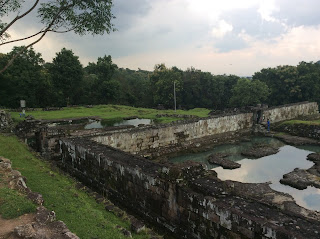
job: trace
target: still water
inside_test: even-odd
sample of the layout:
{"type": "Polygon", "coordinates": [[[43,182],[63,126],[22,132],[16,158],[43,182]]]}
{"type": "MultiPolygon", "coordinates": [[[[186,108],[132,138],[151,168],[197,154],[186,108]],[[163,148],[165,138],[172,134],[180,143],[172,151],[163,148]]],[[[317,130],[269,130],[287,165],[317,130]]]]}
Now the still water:
{"type": "Polygon", "coordinates": [[[297,203],[298,204],[308,209],[320,211],[320,190],[313,187],[309,187],[304,190],[300,190],[284,185],[279,182],[283,175],[294,170],[294,168],[307,169],[313,165],[313,162],[306,160],[307,155],[313,152],[320,152],[320,146],[301,146],[299,148],[287,145],[276,139],[272,138],[266,138],[258,137],[253,139],[249,142],[243,142],[233,145],[231,144],[218,146],[208,151],[196,154],[191,154],[173,158],[170,160],[173,162],[181,162],[186,160],[190,160],[200,162],[206,164],[208,168],[214,170],[218,173],[218,177],[223,180],[231,180],[249,183],[256,183],[271,182],[270,187],[274,190],[287,193],[293,196],[297,203]],[[256,143],[262,143],[269,144],[280,147],[279,152],[276,154],[256,159],[249,159],[241,155],[241,152],[251,147],[256,143]],[[207,156],[213,153],[221,153],[230,154],[227,158],[241,164],[240,168],[232,170],[224,169],[220,166],[212,165],[207,162],[207,156]]]}
{"type": "Polygon", "coordinates": [[[124,120],[117,121],[103,120],[99,121],[93,120],[89,120],[91,121],[87,124],[86,124],[84,128],[87,129],[103,128],[112,126],[116,126],[131,125],[136,127],[141,124],[147,125],[155,123],[150,119],[144,119],[134,118],[136,119],[124,120]]]}

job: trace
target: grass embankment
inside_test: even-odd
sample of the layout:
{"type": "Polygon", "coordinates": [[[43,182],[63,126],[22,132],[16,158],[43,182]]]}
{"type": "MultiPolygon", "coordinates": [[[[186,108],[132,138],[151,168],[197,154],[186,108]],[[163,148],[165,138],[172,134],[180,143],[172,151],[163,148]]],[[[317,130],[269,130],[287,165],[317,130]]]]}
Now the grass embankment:
{"type": "MultiPolygon", "coordinates": [[[[57,171],[53,171],[48,163],[39,159],[29,151],[27,147],[14,136],[5,136],[0,134],[0,155],[11,160],[13,168],[20,171],[27,179],[27,184],[32,191],[42,193],[45,202],[44,206],[51,210],[55,211],[57,216],[57,220],[61,220],[65,222],[69,229],[83,239],[104,238],[127,238],[116,228],[117,224],[129,230],[129,222],[119,218],[105,210],[103,204],[99,204],[91,197],[86,193],[80,190],[75,187],[76,183],[73,179],[61,174],[57,171]]],[[[148,238],[147,234],[134,234],[133,238],[141,239],[148,238]]],[[[2,200],[3,196],[0,192],[0,197],[2,200]]]]}
{"type": "MultiPolygon", "coordinates": [[[[0,215],[5,219],[11,219],[16,218],[24,214],[31,213],[35,212],[37,207],[31,200],[27,199],[25,195],[22,194],[16,190],[11,189],[6,186],[2,186],[0,189],[0,215]]],[[[0,176],[0,180],[2,180],[1,175],[0,176]]]]}
{"type": "MultiPolygon", "coordinates": [[[[193,115],[201,117],[206,117],[211,110],[200,108],[196,108],[188,111],[184,110],[177,110],[176,112],[173,110],[159,110],[143,108],[136,108],[128,106],[116,105],[98,105],[91,108],[81,107],[66,107],[61,110],[53,111],[41,111],[43,110],[26,112],[26,115],[31,115],[37,119],[45,119],[49,120],[82,117],[99,117],[105,120],[120,120],[124,118],[129,117],[136,116],[140,118],[156,119],[162,123],[166,123],[171,122],[177,120],[181,120],[181,118],[167,117],[163,117],[159,118],[155,115],[160,114],[170,114],[189,115],[193,115]]],[[[11,112],[12,118],[16,121],[20,121],[25,118],[20,118],[19,112],[11,112]]]]}
{"type": "Polygon", "coordinates": [[[309,120],[311,121],[307,120],[309,121],[305,120],[288,120],[290,121],[285,121],[280,124],[284,124],[288,125],[299,124],[314,125],[320,125],[320,120],[309,120]]]}

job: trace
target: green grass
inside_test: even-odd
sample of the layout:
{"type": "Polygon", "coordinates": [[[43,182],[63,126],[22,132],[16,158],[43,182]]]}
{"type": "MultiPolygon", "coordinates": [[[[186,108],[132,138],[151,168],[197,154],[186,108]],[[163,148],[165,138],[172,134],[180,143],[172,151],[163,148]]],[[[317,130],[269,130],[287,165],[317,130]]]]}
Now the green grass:
{"type": "Polygon", "coordinates": [[[27,199],[25,195],[22,194],[15,190],[4,187],[5,188],[0,188],[0,213],[3,219],[9,219],[16,218],[24,214],[29,213],[35,212],[37,207],[31,200],[27,199]]]}
{"type": "Polygon", "coordinates": [[[302,120],[291,120],[283,122],[281,124],[291,125],[295,124],[299,124],[314,125],[320,125],[320,120],[312,120],[308,121],[302,120]]]}
{"type": "MultiPolygon", "coordinates": [[[[129,222],[119,218],[105,210],[103,205],[98,203],[84,191],[78,190],[75,186],[76,182],[72,179],[61,174],[57,171],[53,171],[48,163],[39,159],[32,154],[23,143],[13,136],[5,136],[0,134],[0,155],[11,160],[14,168],[20,171],[27,179],[27,184],[32,191],[42,193],[45,202],[44,206],[50,210],[54,210],[57,216],[57,220],[61,220],[65,222],[69,229],[83,239],[103,238],[118,239],[125,238],[121,232],[114,227],[119,225],[129,230],[129,222]]],[[[140,234],[133,234],[134,238],[140,239],[149,238],[145,233],[140,234]]]]}
{"type": "MultiPolygon", "coordinates": [[[[136,108],[128,106],[116,105],[99,105],[91,108],[81,107],[66,107],[61,110],[53,111],[34,111],[26,112],[27,115],[31,115],[37,119],[45,119],[49,120],[82,117],[90,117],[96,116],[106,120],[120,120],[126,117],[137,116],[140,118],[157,119],[156,114],[172,114],[189,115],[193,115],[201,117],[207,117],[210,110],[202,108],[196,108],[188,111],[184,110],[177,110],[176,112],[173,110],[159,110],[143,108],[136,108]]],[[[165,123],[177,120],[180,118],[170,118],[162,117],[157,120],[163,123],[165,123]]],[[[19,117],[19,112],[11,112],[12,118],[16,121],[20,121],[24,119],[19,117]]]]}

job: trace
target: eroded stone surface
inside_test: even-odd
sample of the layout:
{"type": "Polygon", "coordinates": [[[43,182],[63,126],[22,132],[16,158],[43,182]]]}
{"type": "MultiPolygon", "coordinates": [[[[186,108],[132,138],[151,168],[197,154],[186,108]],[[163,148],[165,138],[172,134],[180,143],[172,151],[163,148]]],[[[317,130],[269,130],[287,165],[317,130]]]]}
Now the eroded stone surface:
{"type": "Polygon", "coordinates": [[[288,185],[301,190],[305,189],[309,186],[313,186],[317,188],[320,188],[320,153],[312,153],[307,156],[307,159],[315,163],[312,167],[307,170],[295,168],[294,171],[284,175],[282,180],[281,178],[280,182],[283,184],[288,185]]]}
{"type": "Polygon", "coordinates": [[[0,110],[0,132],[3,131],[11,130],[10,129],[10,127],[12,123],[12,120],[10,114],[3,110],[0,110]]]}
{"type": "Polygon", "coordinates": [[[229,155],[225,154],[215,153],[208,156],[208,162],[212,164],[215,164],[221,166],[225,169],[234,169],[242,167],[240,166],[242,165],[226,158],[229,155]]]}
{"type": "Polygon", "coordinates": [[[280,183],[291,186],[298,189],[302,190],[307,188],[309,186],[313,186],[319,188],[320,188],[320,182],[319,177],[316,176],[308,172],[307,170],[295,168],[294,171],[291,172],[287,174],[283,175],[283,177],[280,181],[280,183]]]}
{"type": "Polygon", "coordinates": [[[259,158],[270,155],[278,153],[279,149],[280,148],[276,148],[269,145],[263,144],[256,144],[251,148],[243,152],[241,152],[241,154],[248,157],[259,158]]]}

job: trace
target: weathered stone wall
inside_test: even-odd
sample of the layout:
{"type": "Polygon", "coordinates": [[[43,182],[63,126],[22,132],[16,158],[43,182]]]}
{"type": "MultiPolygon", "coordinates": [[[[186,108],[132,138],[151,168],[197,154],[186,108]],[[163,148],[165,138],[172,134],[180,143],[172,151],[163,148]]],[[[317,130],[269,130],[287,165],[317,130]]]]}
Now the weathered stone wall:
{"type": "Polygon", "coordinates": [[[12,120],[10,114],[3,110],[0,110],[0,131],[4,131],[9,129],[11,124],[12,124],[12,120]]]}
{"type": "Polygon", "coordinates": [[[127,152],[135,153],[146,150],[150,150],[158,148],[175,147],[180,145],[187,146],[192,144],[198,140],[205,137],[243,130],[250,130],[253,123],[252,113],[244,113],[246,114],[226,115],[228,116],[206,118],[202,119],[167,125],[125,130],[111,132],[107,134],[93,137],[92,140],[121,150],[127,152]]]}
{"type": "Polygon", "coordinates": [[[60,139],[60,145],[62,157],[62,167],[83,182],[106,195],[114,201],[142,216],[148,221],[164,228],[172,233],[178,238],[190,238],[245,239],[249,238],[296,239],[317,239],[320,218],[318,214],[301,208],[295,204],[289,196],[271,190],[268,184],[245,184],[229,181],[224,182],[215,177],[212,171],[206,172],[201,165],[192,163],[181,165],[164,165],[153,162],[140,157],[131,155],[86,139],[60,139]],[[281,205],[275,204],[281,201],[281,205]]]}
{"type": "MultiPolygon", "coordinates": [[[[175,149],[178,151],[185,148],[192,147],[205,143],[211,143],[213,139],[220,138],[230,138],[227,133],[243,131],[250,131],[253,124],[254,113],[243,113],[241,114],[226,115],[187,121],[183,123],[175,123],[170,125],[146,127],[142,128],[116,131],[110,132],[106,134],[93,137],[92,140],[121,150],[135,154],[142,152],[143,155],[149,155],[154,156],[155,151],[160,152],[155,155],[161,155],[161,152],[169,153],[175,149]]],[[[314,102],[303,102],[295,104],[281,106],[264,110],[264,122],[266,122],[268,117],[272,123],[318,113],[318,105],[314,102]]]]}
{"type": "Polygon", "coordinates": [[[318,104],[315,102],[302,102],[300,103],[287,105],[279,106],[271,108],[264,110],[264,122],[266,122],[268,118],[269,118],[272,123],[297,118],[301,116],[304,116],[311,115],[319,113],[318,104]]]}

